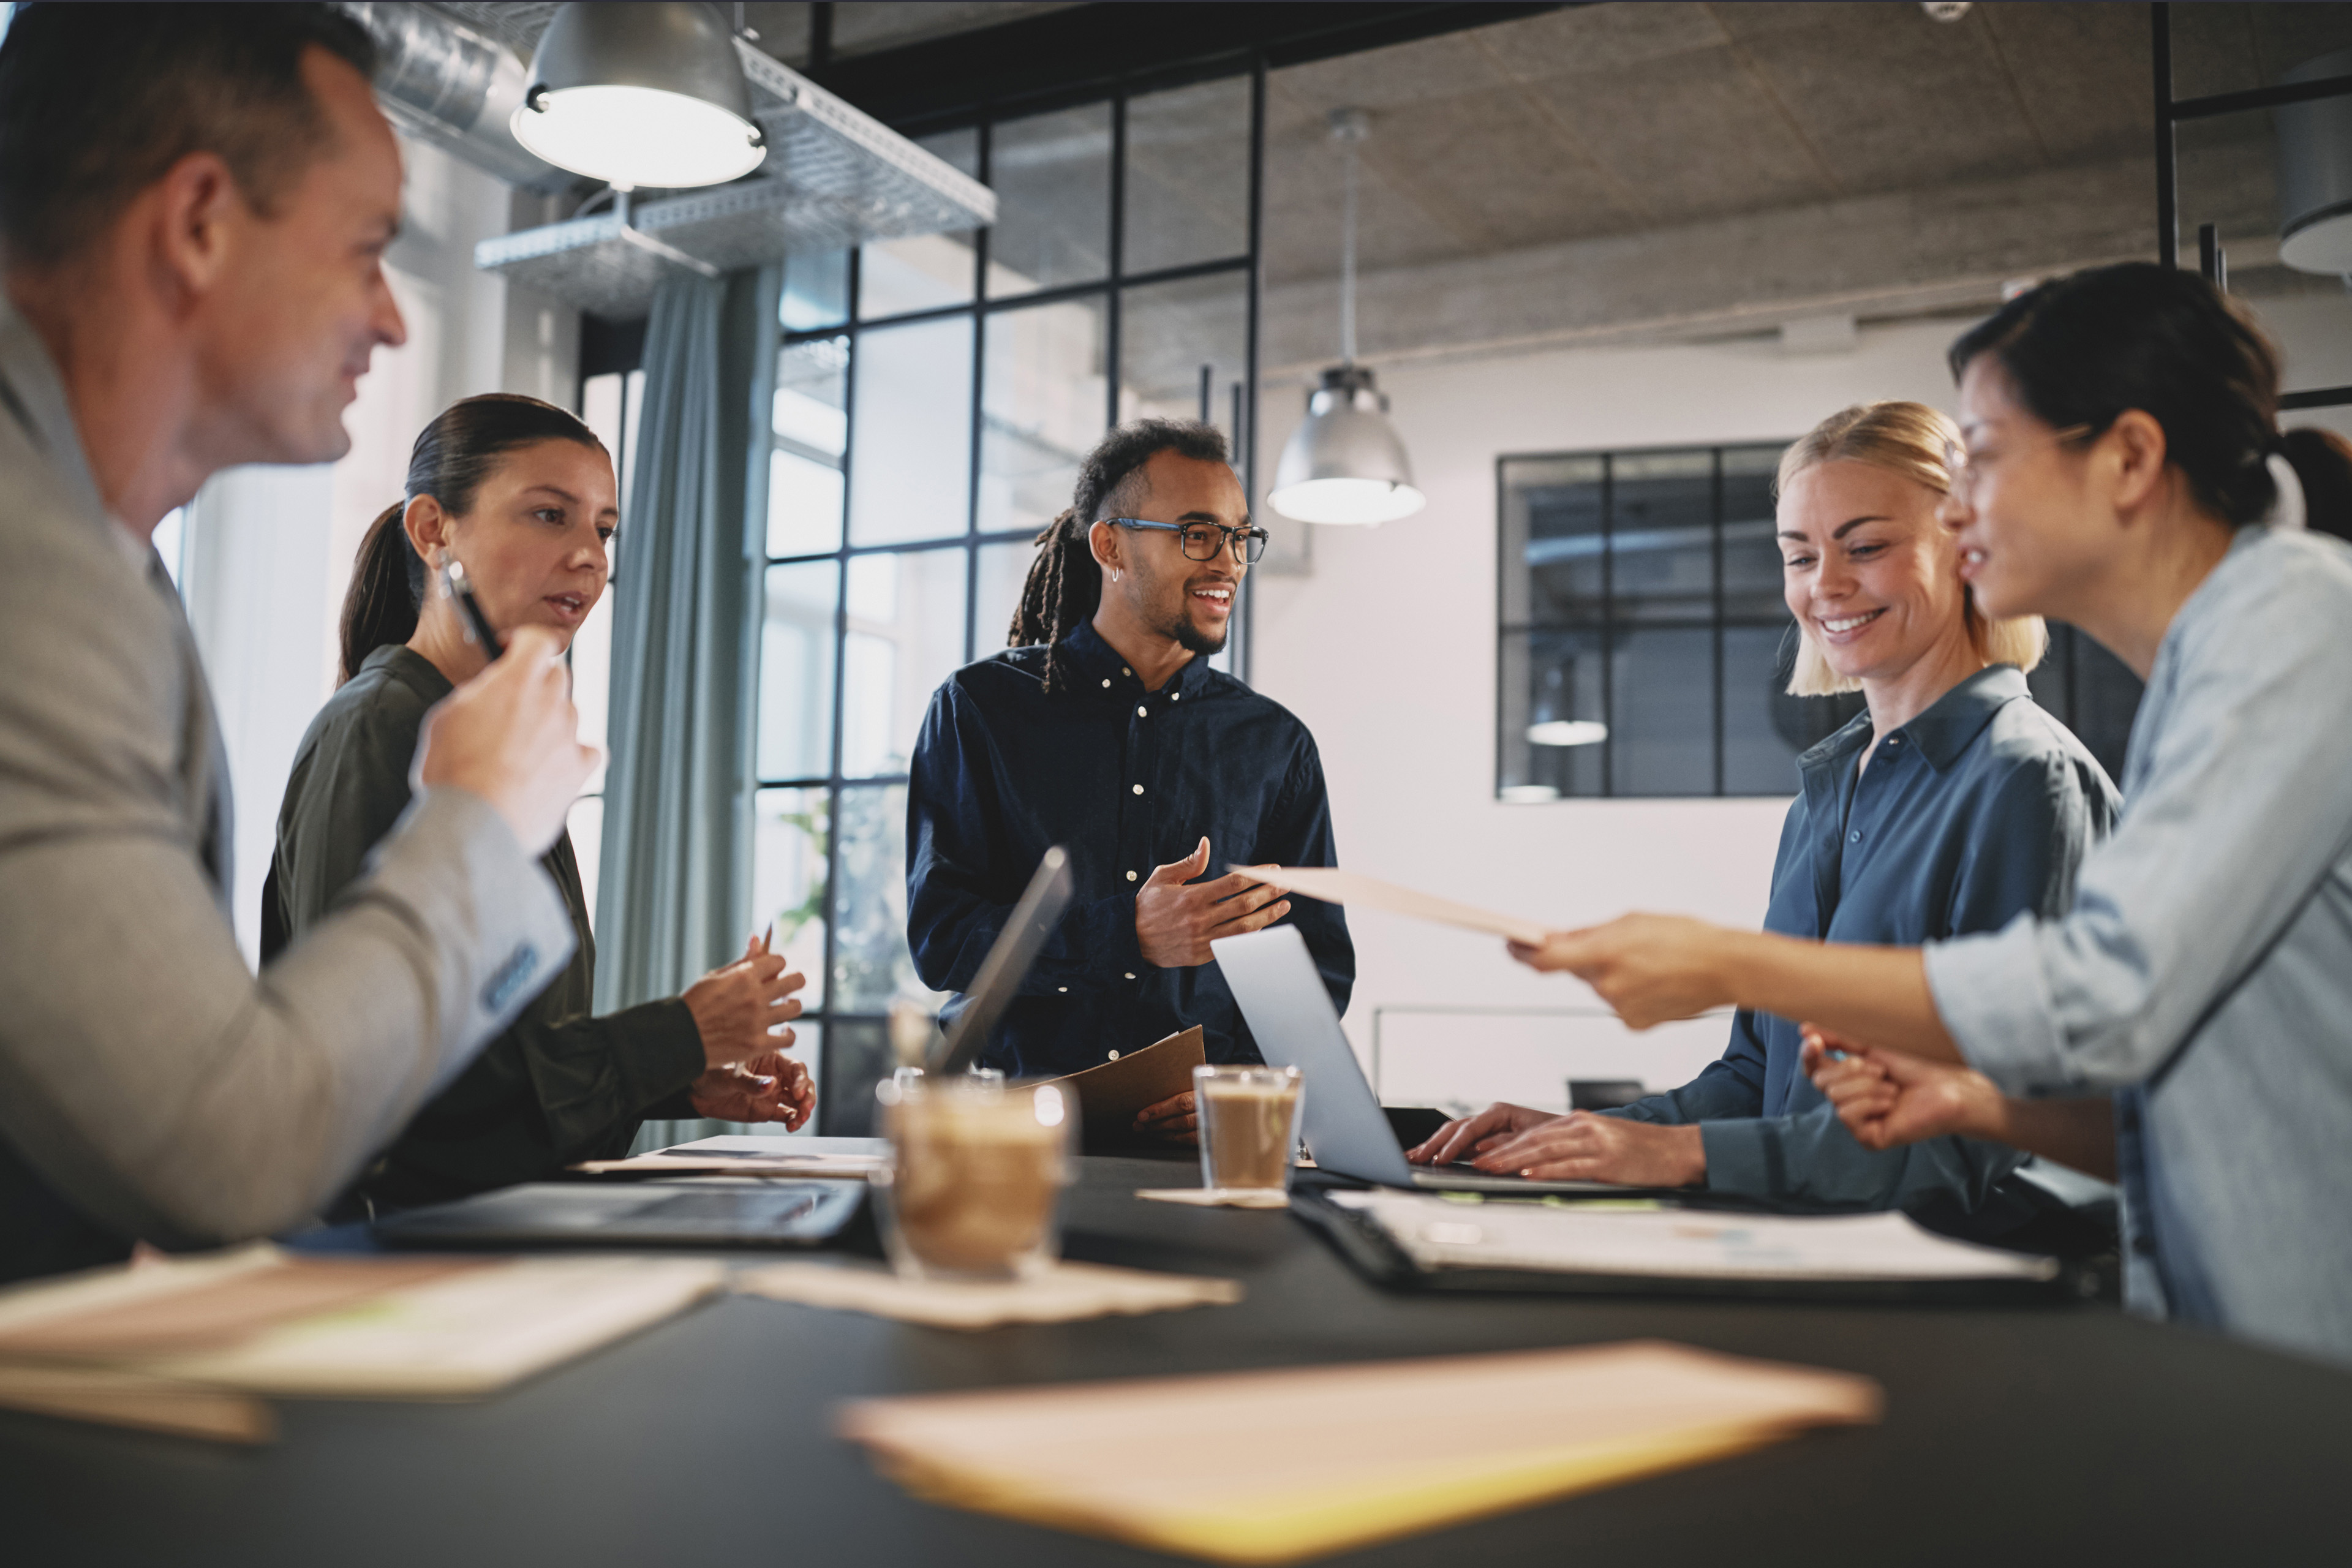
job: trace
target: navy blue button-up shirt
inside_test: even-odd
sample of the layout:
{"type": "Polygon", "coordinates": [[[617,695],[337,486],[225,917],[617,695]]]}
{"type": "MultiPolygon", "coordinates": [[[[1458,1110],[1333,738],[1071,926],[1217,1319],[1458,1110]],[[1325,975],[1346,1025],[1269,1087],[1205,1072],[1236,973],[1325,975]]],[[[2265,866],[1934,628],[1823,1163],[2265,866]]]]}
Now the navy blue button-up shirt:
{"type": "MultiPolygon", "coordinates": [[[[1805,939],[1908,946],[2000,928],[2023,910],[2050,918],[2070,907],[2079,860],[2114,823],[2119,797],[2102,768],[2073,734],[2032,700],[2023,674],[2002,664],[1976,673],[1885,738],[1859,775],[1856,762],[1874,733],[1866,712],[1798,759],[1803,791],[1785,818],[1764,929],[1805,939]]],[[[2031,1216],[2032,1209],[1996,1192],[2025,1157],[2009,1147],[1949,1137],[1877,1152],[1857,1144],[1802,1073],[1797,1024],[1745,1009],[1736,1015],[1727,1053],[1685,1087],[1638,1101],[1619,1112],[1646,1121],[1702,1124],[1708,1189],[1838,1207],[1905,1209],[1945,1226],[1990,1235],[2031,1216]]]]}
{"type": "MultiPolygon", "coordinates": [[[[1141,959],[1135,930],[1135,893],[1158,865],[1181,860],[1210,838],[1209,880],[1233,864],[1337,864],[1320,759],[1306,726],[1282,707],[1196,658],[1151,693],[1088,624],[1064,639],[1076,687],[1045,693],[1045,647],[1011,648],[956,672],[934,694],[910,765],[908,839],[908,942],[926,985],[964,992],[1046,848],[1059,843],[1071,852],[1075,900],[983,1052],[982,1061],[1020,1076],[1076,1071],[1198,1024],[1211,1062],[1262,1059],[1217,965],[1160,969],[1141,959]]],[[[1337,1007],[1344,1011],[1352,987],[1354,956],[1339,906],[1301,898],[1286,919],[1299,929],[1337,1007]]]]}

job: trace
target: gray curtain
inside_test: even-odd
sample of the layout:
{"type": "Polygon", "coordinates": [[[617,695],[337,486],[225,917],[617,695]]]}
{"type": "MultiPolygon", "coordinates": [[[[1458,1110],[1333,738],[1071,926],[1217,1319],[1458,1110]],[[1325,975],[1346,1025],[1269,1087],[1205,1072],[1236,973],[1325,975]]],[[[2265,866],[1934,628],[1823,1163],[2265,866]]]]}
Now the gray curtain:
{"type": "MultiPolygon", "coordinates": [[[[635,448],[630,514],[623,519],[615,574],[607,778],[597,911],[596,1006],[599,1013],[677,994],[699,975],[740,952],[750,921],[756,644],[780,268],[709,279],[680,274],[656,294],[644,347],[645,384],[635,448]]],[[[716,1123],[648,1123],[639,1145],[653,1146],[719,1131],[716,1123]]]]}

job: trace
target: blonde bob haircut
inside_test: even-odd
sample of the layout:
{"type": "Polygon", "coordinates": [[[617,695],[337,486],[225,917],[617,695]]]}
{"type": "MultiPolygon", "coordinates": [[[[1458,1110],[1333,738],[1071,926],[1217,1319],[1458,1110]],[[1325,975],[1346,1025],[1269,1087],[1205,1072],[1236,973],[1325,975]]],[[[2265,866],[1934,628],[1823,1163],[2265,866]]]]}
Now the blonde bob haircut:
{"type": "MultiPolygon", "coordinates": [[[[1950,489],[1946,450],[1959,444],[1960,433],[1950,417],[1923,404],[1906,401],[1882,401],[1849,406],[1826,419],[1790,447],[1781,458],[1774,486],[1776,499],[1799,474],[1820,464],[1841,460],[1859,461],[1892,472],[1943,495],[1950,489]]],[[[1988,663],[2010,664],[2029,671],[2040,662],[2048,643],[2046,626],[2038,616],[1994,621],[1985,619],[1964,589],[1963,613],[1972,643],[1988,663]]],[[[1811,632],[1802,630],[1788,692],[1800,697],[1829,696],[1862,689],[1861,681],[1838,675],[1811,632]]]]}

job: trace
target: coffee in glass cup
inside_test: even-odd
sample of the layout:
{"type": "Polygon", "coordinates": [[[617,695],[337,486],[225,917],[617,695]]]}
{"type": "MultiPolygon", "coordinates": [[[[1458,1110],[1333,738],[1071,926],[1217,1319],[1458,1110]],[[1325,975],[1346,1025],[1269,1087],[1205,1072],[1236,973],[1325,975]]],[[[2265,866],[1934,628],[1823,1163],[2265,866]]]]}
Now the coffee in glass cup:
{"type": "Polygon", "coordinates": [[[1294,1163],[1303,1098],[1303,1076],[1297,1068],[1203,1065],[1193,1069],[1203,1185],[1213,1192],[1286,1193],[1294,1163]]]}
{"type": "Polygon", "coordinates": [[[890,1166],[875,1179],[886,1248],[897,1271],[908,1278],[1003,1280],[1024,1277],[1050,1266],[1058,1256],[1059,1197],[1067,1182],[1075,1105],[1056,1085],[935,1077],[877,1087],[882,1132],[891,1143],[890,1166]]]}

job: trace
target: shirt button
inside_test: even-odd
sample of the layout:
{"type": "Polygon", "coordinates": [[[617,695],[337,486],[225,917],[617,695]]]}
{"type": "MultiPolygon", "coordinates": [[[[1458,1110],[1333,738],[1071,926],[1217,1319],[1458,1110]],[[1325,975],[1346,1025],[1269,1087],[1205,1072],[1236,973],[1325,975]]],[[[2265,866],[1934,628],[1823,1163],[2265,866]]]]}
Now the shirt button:
{"type": "Polygon", "coordinates": [[[1135,870],[1130,870],[1126,873],[1126,879],[1131,882],[1138,880],[1138,874],[1135,870]]]}
{"type": "Polygon", "coordinates": [[[1849,835],[1849,842],[1859,843],[1863,837],[1861,830],[1852,830],[1849,835]]]}
{"type": "Polygon", "coordinates": [[[1066,994],[1068,989],[1066,986],[1056,987],[1059,993],[1066,994]]]}
{"type": "Polygon", "coordinates": [[[1137,717],[1144,717],[1148,716],[1148,708],[1144,706],[1139,706],[1136,710],[1137,717]]]}
{"type": "Polygon", "coordinates": [[[1181,692],[1171,692],[1170,699],[1171,702],[1177,700],[1181,700],[1181,692]]]}
{"type": "Polygon", "coordinates": [[[1103,688],[1108,689],[1112,685],[1112,681],[1108,679],[1104,679],[1101,684],[1103,688]]]}
{"type": "Polygon", "coordinates": [[[1122,666],[1122,676],[1131,676],[1132,672],[1130,668],[1122,666]]]}
{"type": "Polygon", "coordinates": [[[1136,975],[1132,972],[1123,973],[1126,980],[1132,981],[1136,979],[1136,975]]]}
{"type": "Polygon", "coordinates": [[[1132,786],[1132,793],[1137,795],[1142,795],[1145,792],[1144,786],[1139,784],[1132,786]]]}
{"type": "Polygon", "coordinates": [[[1110,1049],[1108,1053],[1108,1060],[1114,1061],[1119,1059],[1120,1052],[1116,1049],[1110,1049]]]}

